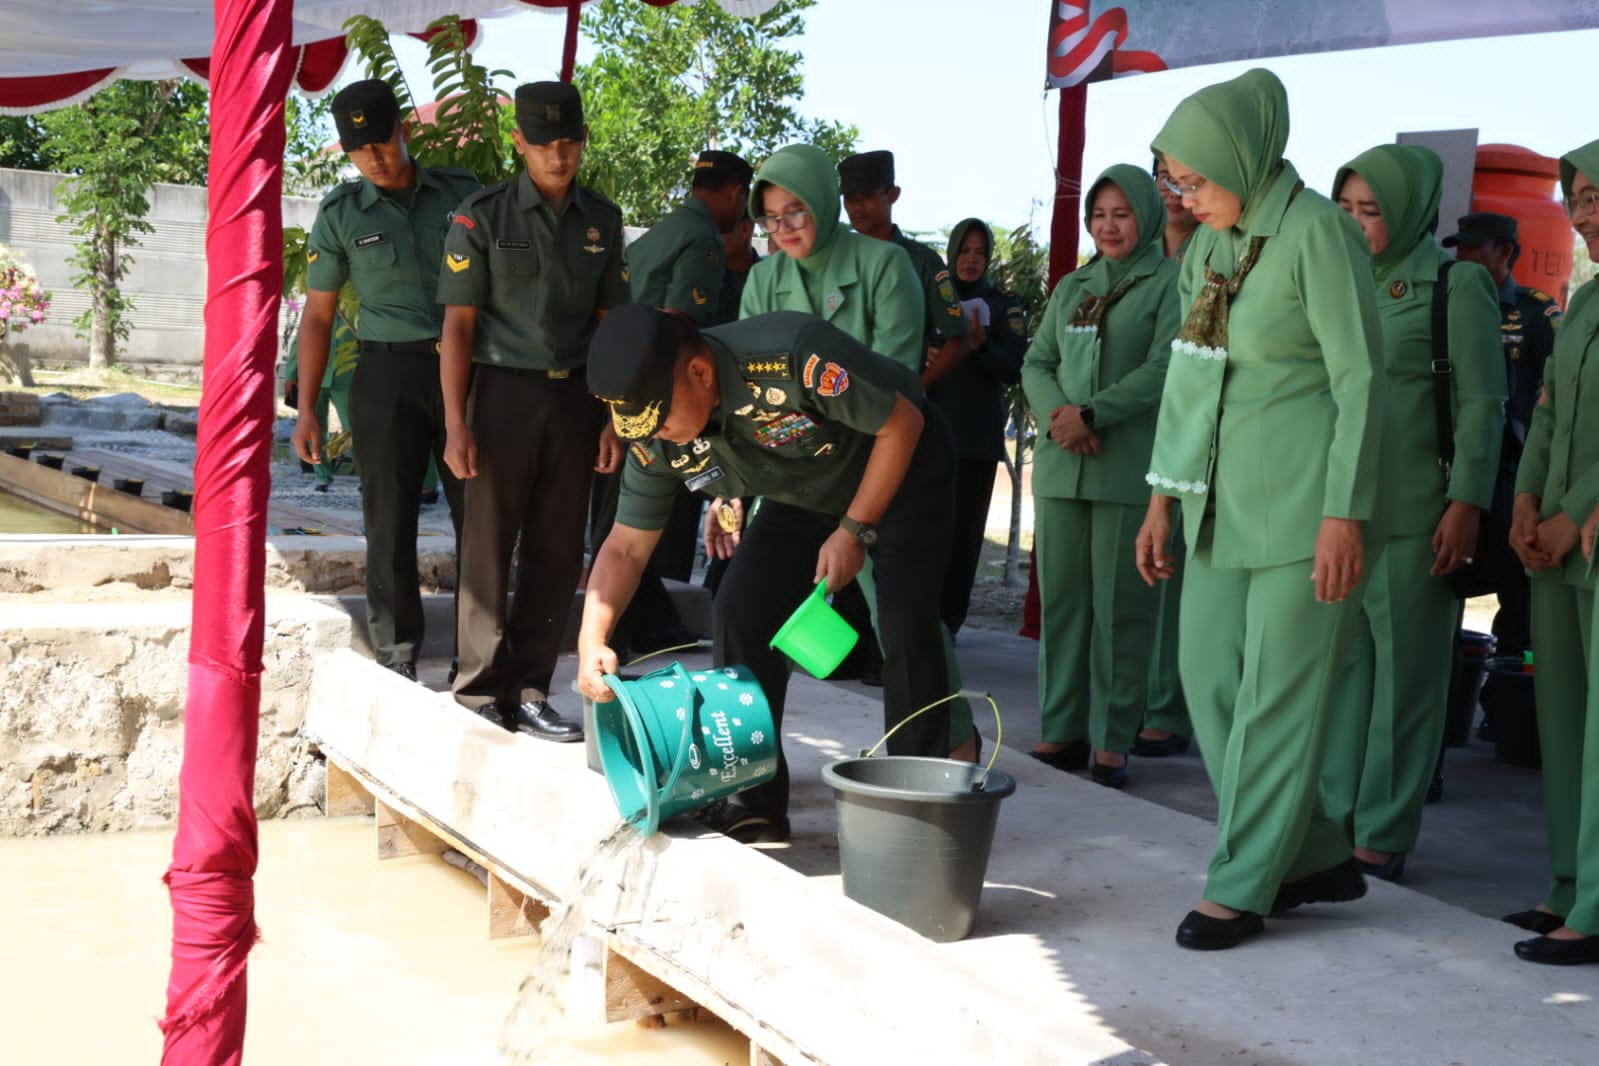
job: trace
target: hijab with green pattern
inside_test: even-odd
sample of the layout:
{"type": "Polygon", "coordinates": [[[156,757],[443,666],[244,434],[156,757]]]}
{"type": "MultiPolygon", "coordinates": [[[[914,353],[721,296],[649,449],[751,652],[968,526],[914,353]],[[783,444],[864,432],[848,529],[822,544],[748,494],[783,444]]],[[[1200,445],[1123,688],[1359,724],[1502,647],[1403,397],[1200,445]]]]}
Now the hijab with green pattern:
{"type": "Polygon", "coordinates": [[[1423,241],[1435,231],[1441,196],[1443,165],[1439,156],[1430,148],[1411,145],[1384,144],[1361,153],[1336,173],[1332,196],[1337,199],[1351,173],[1360,175],[1370,187],[1380,210],[1389,238],[1387,246],[1373,257],[1374,277],[1380,282],[1423,241]]]}
{"type": "Polygon", "coordinates": [[[822,150],[809,144],[793,144],[780,149],[755,171],[750,194],[751,213],[755,218],[765,214],[763,195],[767,184],[776,185],[794,194],[810,213],[816,229],[816,238],[811,251],[804,259],[795,260],[802,270],[819,271],[825,269],[839,231],[840,195],[836,163],[822,150]]]}

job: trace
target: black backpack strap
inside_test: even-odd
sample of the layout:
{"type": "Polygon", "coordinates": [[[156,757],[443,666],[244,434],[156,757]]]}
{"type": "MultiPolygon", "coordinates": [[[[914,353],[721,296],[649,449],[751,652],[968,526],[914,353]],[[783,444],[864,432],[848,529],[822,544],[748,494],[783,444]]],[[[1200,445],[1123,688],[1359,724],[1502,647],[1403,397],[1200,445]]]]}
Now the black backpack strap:
{"type": "Polygon", "coordinates": [[[1431,309],[1432,379],[1438,435],[1439,460],[1448,479],[1455,453],[1452,410],[1452,365],[1449,353],[1448,330],[1448,272],[1457,262],[1450,258],[1439,266],[1431,309]]]}

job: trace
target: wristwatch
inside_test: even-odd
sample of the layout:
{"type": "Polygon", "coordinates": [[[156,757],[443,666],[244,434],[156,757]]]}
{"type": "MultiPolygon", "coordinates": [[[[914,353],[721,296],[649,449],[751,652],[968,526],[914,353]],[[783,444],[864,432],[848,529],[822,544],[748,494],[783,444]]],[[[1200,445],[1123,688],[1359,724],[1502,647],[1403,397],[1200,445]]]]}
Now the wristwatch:
{"type": "Polygon", "coordinates": [[[1079,409],[1080,419],[1087,428],[1093,429],[1095,424],[1095,412],[1093,407],[1085,405],[1081,405],[1079,409]]]}
{"type": "Polygon", "coordinates": [[[864,548],[869,548],[877,543],[878,533],[875,525],[859,522],[855,520],[846,514],[839,519],[839,526],[855,537],[857,543],[864,548]]]}

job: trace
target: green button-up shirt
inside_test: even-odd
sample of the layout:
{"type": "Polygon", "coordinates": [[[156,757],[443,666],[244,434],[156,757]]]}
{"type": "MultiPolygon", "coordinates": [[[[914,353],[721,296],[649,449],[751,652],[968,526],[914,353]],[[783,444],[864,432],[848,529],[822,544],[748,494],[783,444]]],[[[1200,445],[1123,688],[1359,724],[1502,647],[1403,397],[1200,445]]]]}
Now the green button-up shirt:
{"type": "Polygon", "coordinates": [[[722,291],[726,281],[725,250],[720,231],[705,202],[693,196],[632,243],[627,250],[627,267],[632,301],[679,311],[704,327],[722,320],[722,291]]]}
{"type": "Polygon", "coordinates": [[[353,287],[360,303],[359,334],[363,340],[401,342],[437,338],[442,330],[443,308],[435,298],[445,237],[453,212],[462,200],[482,188],[472,173],[461,169],[418,166],[410,200],[384,192],[365,178],[338,186],[322,200],[307,247],[309,289],[336,293],[347,280],[353,287]]]}
{"type": "Polygon", "coordinates": [[[921,242],[906,236],[896,224],[893,228],[892,240],[907,250],[925,294],[926,304],[923,343],[926,349],[939,347],[949,340],[966,336],[967,326],[956,296],[950,274],[942,257],[934,250],[921,242]]]}
{"type": "Polygon", "coordinates": [[[919,380],[907,370],[871,351],[840,330],[808,314],[780,311],[709,329],[703,333],[715,357],[720,400],[701,436],[684,445],[653,439],[631,445],[620,489],[617,522],[640,530],[662,529],[671,512],[677,484],[725,498],[757,495],[829,515],[841,515],[855,496],[877,433],[887,421],[900,394],[918,404],[923,396],[919,380]]]}
{"type": "Polygon", "coordinates": [[[614,203],[575,183],[559,211],[545,200],[525,172],[466,199],[458,209],[444,243],[443,269],[439,272],[438,299],[444,305],[477,307],[473,362],[528,369],[559,370],[585,365],[588,345],[598,321],[597,312],[627,301],[621,212],[614,203]]]}

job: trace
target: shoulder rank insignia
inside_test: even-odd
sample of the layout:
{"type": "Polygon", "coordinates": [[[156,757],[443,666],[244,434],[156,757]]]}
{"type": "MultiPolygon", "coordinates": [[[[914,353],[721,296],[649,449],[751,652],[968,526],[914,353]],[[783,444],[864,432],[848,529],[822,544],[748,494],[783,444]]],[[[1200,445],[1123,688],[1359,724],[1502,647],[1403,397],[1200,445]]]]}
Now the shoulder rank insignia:
{"type": "Polygon", "coordinates": [[[847,372],[836,363],[828,362],[825,367],[817,384],[816,391],[820,396],[837,397],[849,388],[849,377],[847,372]]]}
{"type": "Polygon", "coordinates": [[[789,378],[791,374],[789,353],[783,352],[743,360],[741,369],[745,376],[751,378],[789,378]]]}
{"type": "Polygon", "coordinates": [[[1408,291],[1408,284],[1402,280],[1397,280],[1390,286],[1389,291],[1390,298],[1398,299],[1404,297],[1408,291]]]}
{"type": "Polygon", "coordinates": [[[451,272],[458,273],[470,267],[472,258],[454,253],[449,253],[446,257],[446,264],[451,272]]]}
{"type": "Polygon", "coordinates": [[[647,467],[653,464],[654,454],[640,442],[634,441],[629,446],[630,452],[641,467],[647,467]]]}
{"type": "Polygon", "coordinates": [[[697,288],[691,288],[691,297],[696,306],[702,306],[708,303],[708,297],[697,288]]]}
{"type": "Polygon", "coordinates": [[[820,363],[820,357],[815,354],[811,354],[808,358],[804,366],[802,374],[802,383],[806,388],[810,388],[814,387],[814,377],[815,371],[820,363]]]}

